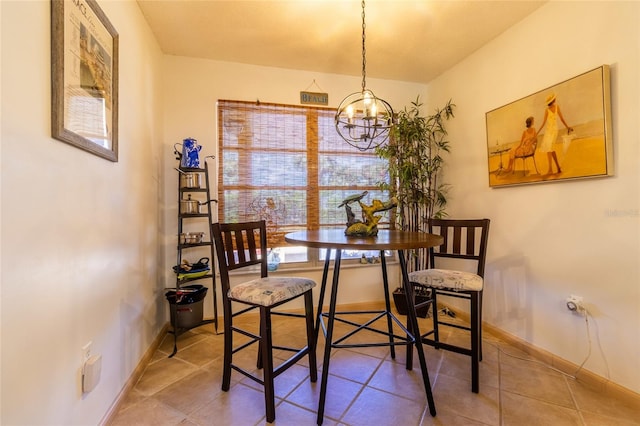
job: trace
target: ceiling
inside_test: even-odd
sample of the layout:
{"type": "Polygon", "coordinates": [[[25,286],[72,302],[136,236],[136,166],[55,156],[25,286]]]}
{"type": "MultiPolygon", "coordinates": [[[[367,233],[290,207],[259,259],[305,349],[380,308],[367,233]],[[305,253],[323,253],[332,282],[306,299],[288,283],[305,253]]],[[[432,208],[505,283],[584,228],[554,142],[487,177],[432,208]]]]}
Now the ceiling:
{"type": "MultiPolygon", "coordinates": [[[[362,16],[361,1],[353,0],[137,0],[140,8],[165,54],[292,69],[362,76],[362,16]]],[[[366,77],[427,83],[542,6],[546,1],[434,0],[369,0],[366,4],[366,77]]]]}

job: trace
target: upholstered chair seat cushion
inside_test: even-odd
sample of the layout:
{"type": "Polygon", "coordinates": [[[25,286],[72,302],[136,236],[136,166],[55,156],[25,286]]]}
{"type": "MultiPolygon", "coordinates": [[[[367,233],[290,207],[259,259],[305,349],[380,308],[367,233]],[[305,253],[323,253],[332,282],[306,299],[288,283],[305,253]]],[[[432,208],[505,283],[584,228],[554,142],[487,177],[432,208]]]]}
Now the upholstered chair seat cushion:
{"type": "Polygon", "coordinates": [[[253,280],[245,283],[239,284],[231,288],[228,294],[231,299],[257,305],[266,306],[271,306],[283,301],[291,299],[299,295],[316,286],[316,283],[311,279],[296,277],[267,277],[253,280]]]}
{"type": "Polygon", "coordinates": [[[409,281],[426,286],[444,289],[449,289],[455,291],[483,291],[483,278],[476,274],[468,272],[440,269],[428,269],[413,272],[409,274],[409,281]]]}

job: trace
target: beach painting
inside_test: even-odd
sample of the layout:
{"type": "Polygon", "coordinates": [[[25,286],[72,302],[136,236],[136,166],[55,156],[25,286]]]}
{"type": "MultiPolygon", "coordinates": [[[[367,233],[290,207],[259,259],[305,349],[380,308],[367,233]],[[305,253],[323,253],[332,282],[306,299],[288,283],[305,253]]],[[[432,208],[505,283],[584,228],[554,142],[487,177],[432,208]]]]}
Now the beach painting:
{"type": "Polygon", "coordinates": [[[489,186],[493,187],[609,176],[614,175],[611,122],[610,81],[609,66],[604,65],[486,113],[486,122],[489,186]]]}

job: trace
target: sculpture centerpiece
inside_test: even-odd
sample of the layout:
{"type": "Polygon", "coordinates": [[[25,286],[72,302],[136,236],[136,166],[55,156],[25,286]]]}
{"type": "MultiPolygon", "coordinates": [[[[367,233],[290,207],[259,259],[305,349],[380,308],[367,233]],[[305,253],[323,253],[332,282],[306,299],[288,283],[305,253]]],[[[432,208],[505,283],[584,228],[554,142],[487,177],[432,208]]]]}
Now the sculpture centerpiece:
{"type": "Polygon", "coordinates": [[[339,208],[344,206],[346,211],[347,219],[345,235],[350,236],[376,236],[378,232],[377,224],[382,217],[374,214],[389,210],[397,206],[398,200],[393,196],[387,203],[380,200],[374,199],[371,205],[364,204],[361,200],[367,195],[368,190],[361,193],[352,195],[344,199],[338,207],[339,208]],[[349,205],[356,202],[360,205],[362,220],[356,218],[354,213],[349,205]]]}

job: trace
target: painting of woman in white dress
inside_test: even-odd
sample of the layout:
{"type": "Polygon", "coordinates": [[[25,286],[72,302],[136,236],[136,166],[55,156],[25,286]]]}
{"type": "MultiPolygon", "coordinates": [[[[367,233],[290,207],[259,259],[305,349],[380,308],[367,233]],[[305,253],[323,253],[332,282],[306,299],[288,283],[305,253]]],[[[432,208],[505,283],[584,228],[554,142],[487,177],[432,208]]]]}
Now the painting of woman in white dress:
{"type": "Polygon", "coordinates": [[[613,176],[613,159],[611,125],[609,67],[604,65],[486,113],[487,149],[489,185],[495,187],[528,183],[557,181],[591,177],[613,176]],[[526,135],[532,150],[521,148],[526,135]],[[527,127],[524,134],[522,128],[523,117],[527,117],[527,127]],[[536,131],[533,122],[540,123],[536,131]]]}

